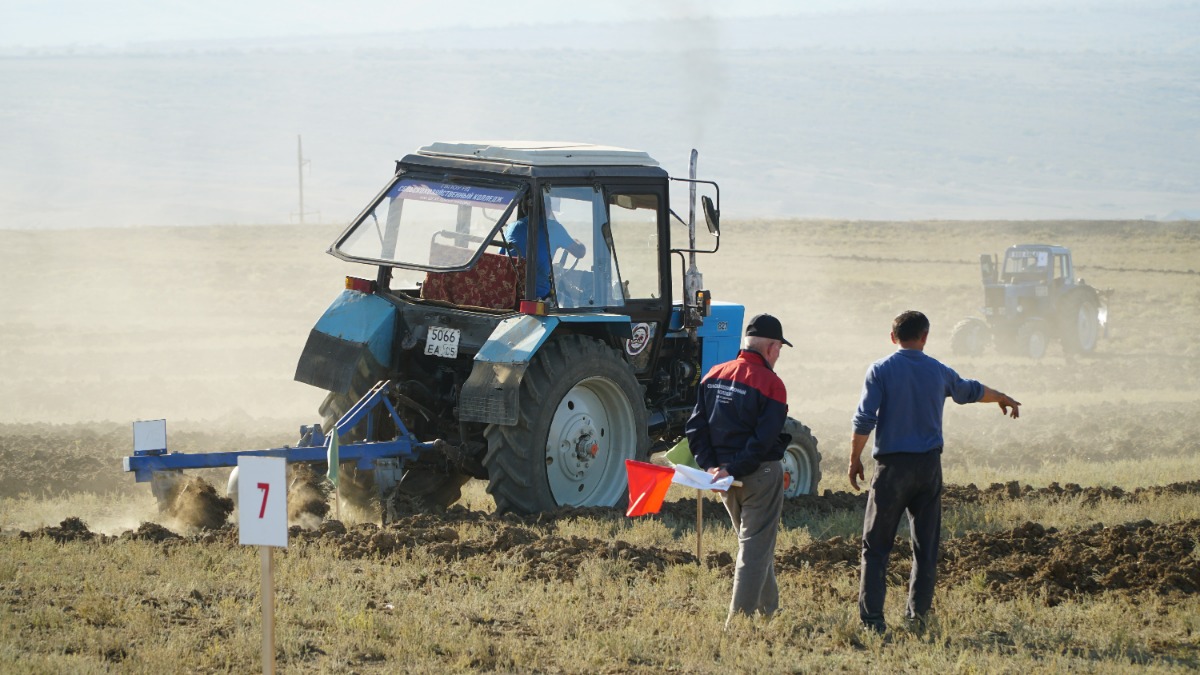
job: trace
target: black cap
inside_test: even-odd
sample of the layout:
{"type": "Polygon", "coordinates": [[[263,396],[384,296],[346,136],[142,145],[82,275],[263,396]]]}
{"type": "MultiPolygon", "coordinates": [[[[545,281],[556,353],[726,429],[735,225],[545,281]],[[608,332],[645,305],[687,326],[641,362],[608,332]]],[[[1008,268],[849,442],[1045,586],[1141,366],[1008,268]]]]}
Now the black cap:
{"type": "Polygon", "coordinates": [[[778,340],[789,346],[794,346],[790,342],[783,337],[782,329],[780,321],[775,317],[769,314],[760,314],[751,318],[750,322],[746,325],[745,335],[748,337],[762,337],[770,339],[778,340]]]}

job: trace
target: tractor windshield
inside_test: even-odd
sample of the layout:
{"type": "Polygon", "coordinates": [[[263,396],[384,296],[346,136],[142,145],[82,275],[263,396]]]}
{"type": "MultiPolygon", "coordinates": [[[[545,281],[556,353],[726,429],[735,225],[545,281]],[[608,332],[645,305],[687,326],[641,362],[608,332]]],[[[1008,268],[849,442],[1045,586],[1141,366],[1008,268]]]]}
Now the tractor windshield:
{"type": "Polygon", "coordinates": [[[469,184],[403,176],[398,180],[334,243],[333,250],[343,257],[358,261],[421,269],[444,270],[460,269],[468,265],[479,250],[487,244],[504,218],[521,189],[517,185],[469,184]]]}
{"type": "Polygon", "coordinates": [[[1022,280],[1038,280],[1046,278],[1050,261],[1049,251],[1033,249],[1010,249],[1006,255],[1003,274],[1007,281],[1022,280]]]}

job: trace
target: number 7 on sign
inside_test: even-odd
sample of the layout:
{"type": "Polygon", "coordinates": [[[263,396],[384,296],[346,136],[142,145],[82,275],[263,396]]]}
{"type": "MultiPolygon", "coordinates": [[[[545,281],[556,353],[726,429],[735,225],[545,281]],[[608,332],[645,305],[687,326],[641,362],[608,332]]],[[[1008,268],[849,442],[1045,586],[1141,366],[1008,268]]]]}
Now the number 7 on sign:
{"type": "Polygon", "coordinates": [[[263,492],[262,499],[262,503],[260,509],[259,516],[260,520],[264,517],[270,488],[270,483],[264,482],[258,482],[257,487],[263,492]]]}

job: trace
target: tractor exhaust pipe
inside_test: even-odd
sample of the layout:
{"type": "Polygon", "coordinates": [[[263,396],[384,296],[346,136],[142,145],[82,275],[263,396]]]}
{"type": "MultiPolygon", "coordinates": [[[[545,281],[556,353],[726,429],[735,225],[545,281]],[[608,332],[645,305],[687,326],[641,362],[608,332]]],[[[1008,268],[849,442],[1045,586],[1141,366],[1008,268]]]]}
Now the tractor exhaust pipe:
{"type": "Polygon", "coordinates": [[[699,326],[703,321],[697,306],[697,293],[704,288],[702,275],[696,264],[696,187],[698,151],[693,148],[690,155],[689,170],[689,215],[688,222],[689,244],[689,267],[685,274],[684,289],[684,307],[689,319],[685,323],[690,326],[699,326]]]}

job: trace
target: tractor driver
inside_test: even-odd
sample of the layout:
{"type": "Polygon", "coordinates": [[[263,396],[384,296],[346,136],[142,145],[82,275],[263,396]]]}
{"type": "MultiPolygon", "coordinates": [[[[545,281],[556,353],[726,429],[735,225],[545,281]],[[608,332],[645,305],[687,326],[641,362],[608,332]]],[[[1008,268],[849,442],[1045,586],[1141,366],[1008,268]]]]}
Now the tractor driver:
{"type": "MultiPolygon", "coordinates": [[[[587,248],[585,244],[571,237],[564,226],[555,217],[559,209],[560,201],[558,197],[549,197],[546,204],[549,215],[547,222],[548,227],[539,233],[544,236],[548,233],[549,245],[543,240],[539,247],[538,266],[538,274],[536,284],[536,298],[541,299],[549,298],[551,291],[551,257],[564,249],[573,256],[580,259],[586,254],[587,248]]],[[[504,240],[508,242],[510,255],[526,256],[527,250],[527,235],[528,207],[524,215],[507,225],[503,231],[504,240]]]]}

